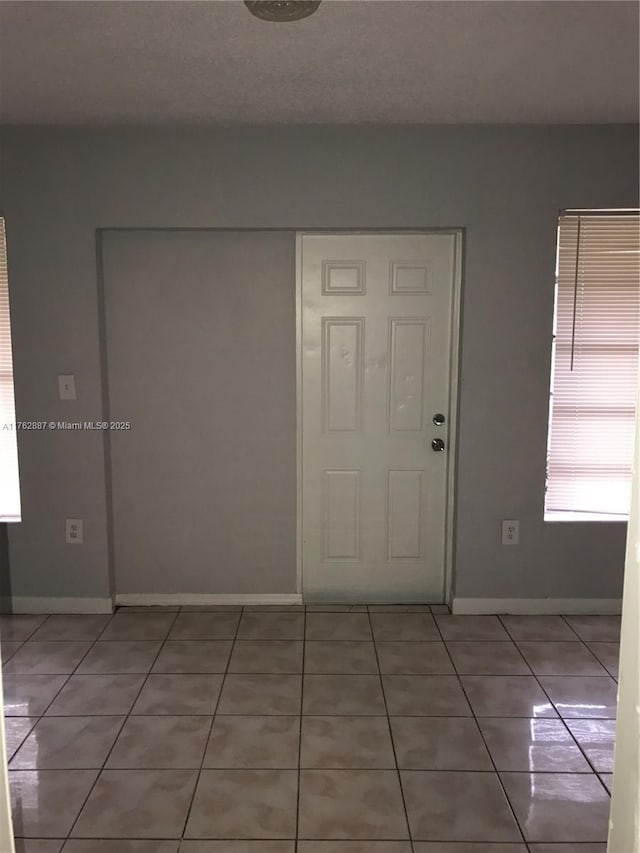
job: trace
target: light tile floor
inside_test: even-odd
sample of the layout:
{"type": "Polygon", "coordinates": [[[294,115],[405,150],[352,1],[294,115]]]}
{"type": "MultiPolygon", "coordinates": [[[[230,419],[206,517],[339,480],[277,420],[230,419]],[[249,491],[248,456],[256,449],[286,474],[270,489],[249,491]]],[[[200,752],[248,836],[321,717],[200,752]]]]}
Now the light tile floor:
{"type": "Polygon", "coordinates": [[[121,609],[113,616],[0,616],[4,686],[14,823],[18,853],[528,853],[605,853],[615,725],[619,623],[618,617],[451,616],[440,607],[310,607],[121,609]]]}

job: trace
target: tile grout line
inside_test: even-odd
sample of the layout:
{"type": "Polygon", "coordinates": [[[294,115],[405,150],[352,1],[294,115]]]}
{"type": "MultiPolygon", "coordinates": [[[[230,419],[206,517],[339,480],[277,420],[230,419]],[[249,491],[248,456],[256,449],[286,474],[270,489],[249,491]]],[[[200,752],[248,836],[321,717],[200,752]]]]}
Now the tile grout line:
{"type": "Polygon", "coordinates": [[[229,652],[225,669],[220,685],[218,695],[212,715],[208,733],[205,743],[199,770],[198,770],[195,782],[183,825],[180,835],[179,844],[180,849],[185,838],[185,834],[202,774],[207,751],[216,718],[227,676],[243,618],[246,611],[242,606],[239,616],[234,635],[229,652]]]}
{"type": "MultiPolygon", "coordinates": [[[[79,819],[105,768],[111,754],[125,726],[131,715],[131,711],[138,699],[142,690],[148,679],[152,669],[160,654],[166,642],[166,638],[174,624],[178,615],[179,610],[175,614],[164,640],[160,642],[157,652],[145,676],[128,713],[124,717],[123,722],[100,768],[99,767],[95,778],[88,791],[65,838],[65,845],[70,840],[74,829],[79,819]]],[[[116,613],[114,613],[104,630],[111,624],[116,613]]],[[[98,642],[97,638],[92,645],[91,648],[98,642]]],[[[98,636],[102,636],[103,631],[98,636]]]]}
{"type": "Polygon", "coordinates": [[[399,787],[407,830],[409,844],[413,853],[414,849],[412,832],[407,809],[405,794],[394,741],[391,723],[380,663],[371,613],[367,606],[367,616],[372,640],[373,648],[377,663],[379,683],[384,705],[387,725],[395,766],[396,775],[399,787]]]}
{"type": "MultiPolygon", "coordinates": [[[[477,715],[469,698],[453,658],[450,652],[437,620],[434,616],[436,627],[439,632],[452,665],[459,684],[471,712],[472,717],[482,740],[496,777],[516,826],[520,834],[523,843],[527,849],[527,842],[523,830],[507,792],[490,750],[478,721],[477,715]]],[[[526,665],[529,666],[527,662],[525,660],[526,665]]]]}
{"type": "Polygon", "coordinates": [[[305,606],[303,609],[303,630],[302,653],[301,692],[300,693],[299,724],[298,753],[296,815],[296,821],[294,847],[294,853],[298,853],[299,843],[300,821],[301,774],[302,736],[304,690],[306,667],[306,649],[307,611],[305,606]]]}

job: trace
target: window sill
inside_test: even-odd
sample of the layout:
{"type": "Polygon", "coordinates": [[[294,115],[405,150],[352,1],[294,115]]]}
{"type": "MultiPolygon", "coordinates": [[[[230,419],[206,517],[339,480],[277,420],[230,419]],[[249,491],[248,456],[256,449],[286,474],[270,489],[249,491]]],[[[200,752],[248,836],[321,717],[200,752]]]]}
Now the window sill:
{"type": "Polygon", "coordinates": [[[559,511],[545,512],[544,522],[580,522],[584,523],[601,522],[614,522],[627,524],[629,517],[617,514],[559,511]]]}
{"type": "Polygon", "coordinates": [[[21,515],[0,515],[0,523],[12,523],[21,522],[21,515]]]}

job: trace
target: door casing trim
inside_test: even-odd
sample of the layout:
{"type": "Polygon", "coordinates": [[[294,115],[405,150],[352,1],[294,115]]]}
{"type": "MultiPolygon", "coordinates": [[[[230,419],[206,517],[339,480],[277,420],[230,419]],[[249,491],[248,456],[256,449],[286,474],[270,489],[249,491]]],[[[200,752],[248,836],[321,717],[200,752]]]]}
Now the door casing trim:
{"type": "Polygon", "coordinates": [[[303,419],[302,406],[302,241],[304,236],[315,235],[349,236],[358,234],[371,235],[413,235],[450,234],[455,237],[454,263],[450,339],[449,429],[449,451],[447,455],[447,488],[445,514],[445,559],[442,596],[443,603],[451,603],[454,591],[456,502],[460,352],[462,309],[463,249],[465,229],[461,228],[387,229],[307,229],[296,232],[295,260],[296,298],[296,521],[296,591],[303,599],[303,562],[302,453],[303,419]]]}

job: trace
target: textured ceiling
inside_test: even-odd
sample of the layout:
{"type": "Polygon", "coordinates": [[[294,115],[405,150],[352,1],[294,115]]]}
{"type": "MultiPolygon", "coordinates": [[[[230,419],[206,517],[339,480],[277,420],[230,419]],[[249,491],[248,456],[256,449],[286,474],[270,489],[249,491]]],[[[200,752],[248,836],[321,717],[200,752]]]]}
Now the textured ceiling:
{"type": "Polygon", "coordinates": [[[325,0],[314,17],[296,23],[270,24],[252,18],[240,0],[209,0],[205,2],[0,2],[0,121],[7,123],[51,123],[80,124],[178,122],[517,123],[589,123],[634,122],[638,119],[638,2],[550,0],[539,2],[431,2],[427,0],[325,0]]]}

